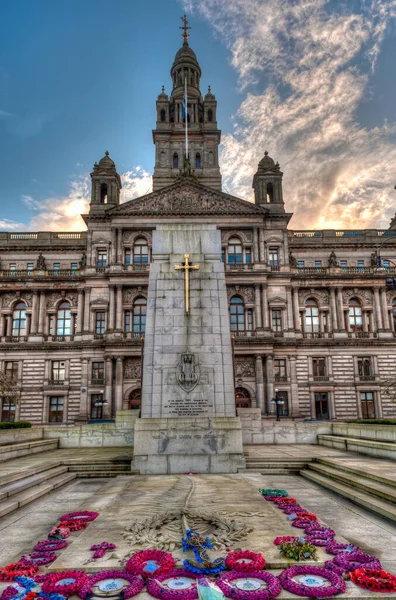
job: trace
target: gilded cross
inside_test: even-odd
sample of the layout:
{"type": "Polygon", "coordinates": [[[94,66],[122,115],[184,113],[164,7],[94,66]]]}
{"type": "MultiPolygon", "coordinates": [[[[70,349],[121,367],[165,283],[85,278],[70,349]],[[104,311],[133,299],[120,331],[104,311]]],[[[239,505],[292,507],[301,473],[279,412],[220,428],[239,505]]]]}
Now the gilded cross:
{"type": "Polygon", "coordinates": [[[179,28],[183,30],[182,36],[185,44],[188,44],[188,39],[189,35],[187,32],[187,30],[191,30],[191,27],[188,27],[188,21],[185,13],[183,17],[180,17],[183,23],[183,26],[179,28]]]}
{"type": "Polygon", "coordinates": [[[185,261],[184,265],[176,265],[175,270],[185,270],[185,304],[186,314],[189,315],[189,299],[190,277],[190,270],[199,270],[199,265],[190,265],[189,262],[190,254],[184,254],[185,261]]]}

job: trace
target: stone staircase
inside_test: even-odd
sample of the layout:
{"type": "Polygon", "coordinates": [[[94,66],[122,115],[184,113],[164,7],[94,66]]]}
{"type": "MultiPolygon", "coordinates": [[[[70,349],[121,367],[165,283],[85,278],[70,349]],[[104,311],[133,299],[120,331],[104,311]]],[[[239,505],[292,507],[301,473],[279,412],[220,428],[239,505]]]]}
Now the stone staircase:
{"type": "Polygon", "coordinates": [[[293,459],[281,457],[277,458],[277,457],[264,458],[260,457],[252,457],[247,453],[245,453],[246,469],[238,471],[241,472],[255,471],[265,475],[293,474],[297,474],[309,464],[314,459],[308,458],[297,458],[293,459]]]}
{"type": "Polygon", "coordinates": [[[299,473],[304,477],[328,489],[377,514],[396,522],[396,478],[385,477],[379,473],[371,472],[364,470],[364,466],[357,468],[329,458],[318,458],[315,462],[311,462],[299,473]]]}
{"type": "Polygon", "coordinates": [[[342,435],[318,434],[318,444],[326,447],[363,454],[380,458],[385,458],[395,460],[396,458],[396,443],[392,441],[388,441],[368,439],[361,437],[351,437],[348,435],[344,436],[342,435]]]}
{"type": "Polygon", "coordinates": [[[24,456],[57,449],[59,445],[58,439],[49,439],[45,440],[41,439],[36,439],[38,440],[9,443],[9,444],[0,445],[0,463],[5,461],[24,456]]]}

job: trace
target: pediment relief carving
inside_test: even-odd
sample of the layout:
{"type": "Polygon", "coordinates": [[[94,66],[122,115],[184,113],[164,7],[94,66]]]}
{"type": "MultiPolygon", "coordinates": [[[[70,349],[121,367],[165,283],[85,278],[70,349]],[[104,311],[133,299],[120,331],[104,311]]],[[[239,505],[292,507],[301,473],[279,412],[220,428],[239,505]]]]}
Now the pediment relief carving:
{"type": "Polygon", "coordinates": [[[327,291],[316,290],[312,288],[308,290],[300,290],[298,295],[299,299],[299,306],[305,306],[306,302],[309,298],[313,298],[317,302],[319,306],[327,306],[329,303],[329,295],[327,291]]]}
{"type": "Polygon", "coordinates": [[[235,286],[227,286],[227,291],[228,301],[233,296],[238,296],[242,297],[245,303],[253,303],[255,299],[255,292],[254,287],[245,285],[237,285],[235,286]]]}
{"type": "Polygon", "coordinates": [[[282,297],[278,296],[276,296],[269,299],[269,305],[285,305],[286,303],[286,299],[282,297]]]}

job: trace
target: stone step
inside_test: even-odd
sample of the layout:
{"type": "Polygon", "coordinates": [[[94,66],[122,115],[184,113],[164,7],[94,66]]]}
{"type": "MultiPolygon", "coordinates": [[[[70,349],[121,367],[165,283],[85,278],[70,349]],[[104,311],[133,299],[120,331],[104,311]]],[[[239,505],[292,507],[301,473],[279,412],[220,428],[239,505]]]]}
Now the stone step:
{"type": "Polygon", "coordinates": [[[364,454],[381,458],[396,459],[396,443],[392,442],[383,442],[372,440],[339,436],[327,434],[318,434],[318,445],[364,454]]]}
{"type": "Polygon", "coordinates": [[[83,470],[85,472],[106,470],[119,471],[119,472],[130,471],[130,467],[131,461],[123,463],[113,463],[109,461],[95,464],[76,464],[68,465],[69,472],[78,472],[83,470]]]}
{"type": "Polygon", "coordinates": [[[361,491],[348,485],[343,484],[328,477],[315,472],[310,469],[304,469],[299,473],[304,477],[318,484],[327,489],[332,491],[373,512],[396,522],[396,507],[395,505],[384,500],[382,500],[366,492],[361,491]]]}
{"type": "Polygon", "coordinates": [[[54,477],[68,472],[68,468],[65,466],[60,466],[51,468],[47,465],[47,469],[38,474],[27,476],[26,475],[22,478],[16,481],[0,486],[0,500],[10,497],[32,487],[36,486],[54,477]]]}
{"type": "Polygon", "coordinates": [[[0,502],[0,517],[9,514],[43,496],[55,489],[56,489],[68,483],[76,478],[76,473],[64,473],[46,481],[46,482],[28,489],[0,502]]]}
{"type": "Polygon", "coordinates": [[[289,475],[294,475],[299,474],[303,467],[294,469],[281,467],[276,467],[264,469],[259,467],[257,468],[248,467],[247,469],[238,469],[238,473],[255,472],[259,473],[263,475],[280,475],[284,474],[289,475]]]}
{"type": "Polygon", "coordinates": [[[79,471],[72,473],[78,478],[82,478],[86,479],[93,478],[106,478],[121,477],[128,476],[139,475],[139,471],[115,471],[108,469],[110,470],[92,471],[79,471]]]}
{"type": "MultiPolygon", "coordinates": [[[[317,458],[315,462],[321,464],[336,468],[345,472],[357,475],[362,475],[362,471],[345,463],[337,462],[339,461],[329,458],[317,458]]],[[[378,472],[372,473],[366,470],[364,473],[364,477],[368,479],[383,483],[389,486],[396,487],[396,469],[395,472],[395,478],[393,479],[384,476],[378,472]]]]}
{"type": "Polygon", "coordinates": [[[58,439],[51,439],[47,440],[41,440],[9,444],[0,446],[0,462],[2,462],[19,457],[57,449],[59,443],[58,439]]]}
{"type": "Polygon", "coordinates": [[[341,482],[353,487],[367,492],[384,499],[389,502],[396,504],[396,490],[393,488],[381,483],[374,483],[374,481],[367,479],[364,472],[360,472],[359,476],[337,469],[337,467],[331,467],[316,463],[308,465],[308,468],[323,475],[341,482]]]}
{"type": "Polygon", "coordinates": [[[264,458],[258,457],[251,457],[246,459],[245,457],[246,463],[263,463],[270,464],[268,463],[275,464],[306,464],[313,461],[311,458],[287,458],[281,457],[283,458],[273,457],[269,458],[263,457],[264,458]]]}
{"type": "MultiPolygon", "coordinates": [[[[0,480],[2,485],[8,484],[42,472],[52,468],[60,466],[62,464],[59,462],[52,462],[44,462],[38,465],[30,465],[21,470],[16,471],[11,473],[3,474],[0,467],[0,480]]],[[[4,468],[7,469],[6,465],[4,468]]]]}

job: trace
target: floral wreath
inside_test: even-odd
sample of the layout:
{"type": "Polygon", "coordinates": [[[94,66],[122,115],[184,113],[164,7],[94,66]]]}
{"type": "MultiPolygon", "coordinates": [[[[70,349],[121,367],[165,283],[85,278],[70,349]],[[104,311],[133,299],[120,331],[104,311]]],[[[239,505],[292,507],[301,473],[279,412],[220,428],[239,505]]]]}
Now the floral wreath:
{"type": "Polygon", "coordinates": [[[70,528],[65,526],[61,525],[56,526],[49,532],[48,537],[49,540],[61,540],[66,538],[69,537],[70,533],[70,528]]]}
{"type": "Polygon", "coordinates": [[[68,529],[70,533],[70,531],[79,531],[84,529],[88,526],[89,522],[89,521],[85,519],[84,520],[77,518],[75,519],[71,519],[63,521],[63,520],[59,523],[58,527],[61,529],[68,529]]]}
{"type": "Polygon", "coordinates": [[[342,568],[346,572],[353,571],[362,568],[362,569],[381,570],[382,566],[379,560],[375,557],[371,555],[363,553],[359,551],[353,552],[340,552],[335,556],[332,561],[335,565],[342,568]]]}
{"type": "Polygon", "coordinates": [[[265,568],[266,562],[262,554],[253,552],[246,550],[248,551],[231,552],[226,556],[225,562],[226,568],[230,570],[230,571],[249,572],[259,571],[265,568]]]}
{"type": "Polygon", "coordinates": [[[299,566],[297,565],[282,571],[278,577],[281,584],[284,589],[298,596],[302,596],[320,598],[327,598],[345,592],[346,587],[345,582],[338,574],[325,568],[314,566],[299,566]],[[292,579],[299,575],[308,575],[319,576],[331,582],[330,586],[314,588],[297,582],[292,579]]]}
{"type": "Polygon", "coordinates": [[[383,592],[387,593],[392,592],[396,592],[396,576],[383,570],[368,569],[360,568],[348,574],[348,578],[355,584],[365,589],[375,592],[383,592]]]}
{"type": "Polygon", "coordinates": [[[173,590],[165,588],[160,584],[167,579],[179,577],[183,577],[191,579],[197,579],[198,575],[191,572],[185,569],[179,568],[174,568],[155,576],[155,577],[147,580],[147,592],[155,598],[158,598],[162,600],[172,600],[176,598],[183,600],[196,600],[198,596],[197,586],[195,585],[188,589],[178,590],[173,590]]]}
{"type": "Polygon", "coordinates": [[[18,562],[10,564],[3,568],[0,568],[0,581],[13,581],[16,577],[23,576],[28,577],[33,575],[37,573],[39,566],[36,564],[19,561],[18,562]]]}
{"type": "Polygon", "coordinates": [[[148,561],[155,561],[158,565],[158,569],[155,570],[154,575],[156,577],[171,569],[175,566],[175,560],[171,553],[160,550],[143,550],[135,553],[128,561],[125,566],[125,570],[136,576],[137,575],[148,576],[143,572],[148,561]]]}
{"type": "Polygon", "coordinates": [[[70,596],[79,592],[79,591],[87,581],[88,577],[86,572],[70,570],[61,572],[48,574],[45,579],[42,586],[42,590],[47,593],[58,593],[64,596],[70,596]],[[72,579],[72,583],[62,584],[57,583],[65,579],[72,579]]]}
{"type": "Polygon", "coordinates": [[[277,546],[279,546],[283,543],[288,542],[292,542],[300,538],[297,537],[299,536],[280,536],[276,538],[275,539],[273,543],[277,546]]]}
{"type": "Polygon", "coordinates": [[[357,547],[351,544],[344,544],[336,542],[334,539],[328,543],[325,548],[326,552],[330,554],[337,554],[341,551],[345,550],[350,551],[359,551],[361,550],[357,547]]]}
{"type": "Polygon", "coordinates": [[[245,590],[240,590],[230,585],[230,583],[236,579],[247,577],[245,573],[239,571],[223,572],[217,580],[216,583],[225,596],[229,598],[234,598],[240,600],[244,600],[247,598],[250,600],[269,600],[278,596],[282,590],[281,586],[277,577],[266,571],[253,571],[249,573],[250,577],[261,580],[268,584],[267,589],[253,590],[248,592],[245,590]]]}
{"type": "Polygon", "coordinates": [[[289,496],[286,490],[278,489],[264,489],[260,488],[259,491],[263,496],[269,496],[273,498],[285,497],[289,496]]]}
{"type": "Polygon", "coordinates": [[[41,591],[37,592],[33,591],[36,586],[36,584],[34,580],[24,576],[18,576],[13,584],[5,589],[1,597],[1,600],[34,600],[34,598],[42,598],[45,600],[65,600],[60,594],[47,594],[41,591]],[[23,590],[19,591],[22,586],[23,590]]]}
{"type": "Polygon", "coordinates": [[[43,551],[33,552],[27,555],[21,557],[20,561],[29,564],[33,564],[41,566],[41,565],[45,565],[49,564],[55,560],[56,560],[57,556],[55,552],[43,551]]]}
{"type": "Polygon", "coordinates": [[[304,529],[304,530],[309,527],[311,526],[312,522],[311,520],[306,520],[302,518],[302,515],[301,518],[298,518],[296,519],[292,522],[292,526],[297,528],[304,529]]]}
{"type": "Polygon", "coordinates": [[[89,522],[95,520],[99,516],[99,512],[83,510],[82,511],[78,511],[67,513],[63,515],[59,518],[60,522],[71,521],[76,520],[84,520],[84,522],[89,522]]]}
{"type": "Polygon", "coordinates": [[[323,525],[318,522],[314,521],[307,524],[305,531],[305,533],[311,535],[311,534],[315,534],[318,532],[330,533],[335,535],[335,531],[330,528],[323,525]]]}
{"type": "Polygon", "coordinates": [[[273,503],[277,505],[284,504],[297,504],[297,500],[295,498],[289,497],[273,497],[273,503]]]}
{"type": "Polygon", "coordinates": [[[119,578],[127,580],[130,584],[126,589],[122,590],[122,598],[126,600],[127,599],[135,596],[143,590],[144,585],[144,581],[142,577],[133,575],[125,571],[111,570],[104,570],[89,576],[88,579],[80,589],[78,595],[83,599],[92,594],[94,586],[101,581],[111,578],[119,578]]]}
{"type": "Polygon", "coordinates": [[[68,546],[68,542],[62,539],[50,540],[41,541],[37,542],[34,547],[34,551],[48,553],[46,552],[50,552],[57,551],[64,548],[68,546]]]}

